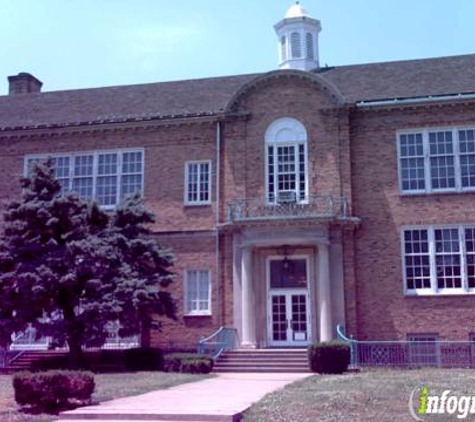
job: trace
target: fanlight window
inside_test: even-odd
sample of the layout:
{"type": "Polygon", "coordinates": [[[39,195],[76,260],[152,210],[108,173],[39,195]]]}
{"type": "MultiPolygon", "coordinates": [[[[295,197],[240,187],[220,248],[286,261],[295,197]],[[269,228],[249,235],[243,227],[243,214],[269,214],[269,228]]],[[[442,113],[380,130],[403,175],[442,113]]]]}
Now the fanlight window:
{"type": "Polygon", "coordinates": [[[284,203],[302,203],[308,201],[307,141],[307,133],[305,128],[298,120],[291,118],[280,118],[270,125],[266,133],[266,151],[267,173],[266,171],[267,202],[271,204],[284,203]]]}

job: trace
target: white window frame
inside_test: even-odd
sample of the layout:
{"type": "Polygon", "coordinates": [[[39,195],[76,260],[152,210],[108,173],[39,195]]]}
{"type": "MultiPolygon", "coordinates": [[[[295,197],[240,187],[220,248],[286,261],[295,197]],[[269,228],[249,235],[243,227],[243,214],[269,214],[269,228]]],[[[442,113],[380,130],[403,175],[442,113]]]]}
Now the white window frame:
{"type": "Polygon", "coordinates": [[[296,188],[295,190],[296,202],[300,204],[307,204],[309,201],[309,169],[308,146],[308,138],[305,126],[299,121],[293,118],[287,117],[276,119],[268,128],[265,135],[265,169],[264,174],[265,180],[266,196],[265,201],[266,205],[278,205],[278,192],[277,147],[287,147],[291,146],[295,147],[296,188]],[[300,177],[299,162],[299,146],[304,145],[304,168],[305,186],[303,194],[304,199],[299,198],[301,193],[299,175],[300,177]],[[268,148],[273,147],[273,156],[274,176],[273,180],[274,190],[271,192],[269,186],[269,157],[268,148]],[[293,139],[282,139],[279,134],[286,132],[291,135],[293,139]],[[270,200],[272,194],[274,197],[274,201],[270,200]]]}
{"type": "Polygon", "coordinates": [[[123,153],[141,153],[142,160],[141,164],[142,168],[141,177],[141,184],[142,188],[141,193],[143,196],[144,186],[145,162],[145,153],[144,148],[134,148],[130,149],[96,150],[77,151],[64,153],[53,153],[29,154],[24,156],[24,176],[28,178],[29,172],[28,164],[31,159],[46,160],[50,158],[65,157],[69,157],[69,179],[70,189],[67,191],[72,191],[72,185],[74,177],[74,162],[76,156],[80,156],[93,155],[93,171],[92,175],[93,181],[93,187],[92,200],[98,202],[96,197],[97,189],[97,178],[101,176],[98,173],[98,156],[104,154],[117,154],[118,158],[117,165],[117,184],[116,203],[112,205],[100,205],[101,209],[110,210],[115,208],[121,201],[121,184],[122,176],[129,174],[122,171],[123,157],[123,153]]]}
{"type": "Polygon", "coordinates": [[[185,161],[185,178],[184,201],[185,205],[190,206],[210,205],[212,202],[212,160],[195,160],[191,161],[185,161]],[[201,171],[200,167],[199,168],[197,187],[197,200],[195,201],[189,199],[189,176],[190,178],[189,167],[192,165],[196,165],[201,166],[203,164],[207,164],[209,168],[208,175],[207,187],[208,193],[208,200],[201,200],[199,199],[201,191],[199,180],[201,171]]]}
{"type": "Polygon", "coordinates": [[[402,130],[396,132],[396,138],[398,169],[398,181],[399,191],[402,196],[407,196],[421,194],[431,194],[461,192],[475,192],[475,187],[462,187],[461,160],[461,156],[466,154],[461,154],[460,150],[459,131],[464,130],[475,130],[475,125],[466,125],[468,126],[446,127],[435,127],[414,129],[402,130]],[[432,188],[431,173],[431,158],[429,140],[429,133],[436,132],[444,132],[448,131],[452,132],[452,137],[455,175],[455,187],[445,188],[432,188]],[[401,135],[414,135],[417,134],[422,134],[424,166],[424,179],[425,189],[403,189],[401,157],[401,135]]]}
{"type": "MultiPolygon", "coordinates": [[[[184,316],[212,316],[212,282],[211,271],[208,269],[185,269],[183,275],[183,279],[184,307],[183,305],[184,312],[184,316]],[[189,309],[189,300],[188,302],[189,288],[188,279],[191,272],[201,273],[202,272],[206,272],[208,277],[208,308],[203,310],[197,309],[189,309]]],[[[199,285],[197,290],[199,293],[199,285]]]]}
{"type": "Polygon", "coordinates": [[[410,296],[439,296],[470,295],[475,294],[475,287],[470,288],[468,284],[467,259],[465,232],[465,228],[475,228],[475,224],[446,225],[402,226],[400,237],[403,278],[403,286],[405,295],[410,296]],[[461,288],[438,288],[436,260],[437,252],[435,249],[435,236],[434,234],[437,229],[458,229],[459,250],[461,271],[461,288]],[[408,230],[427,230],[428,234],[430,271],[430,288],[420,288],[408,289],[407,284],[405,241],[404,233],[408,230]]]}

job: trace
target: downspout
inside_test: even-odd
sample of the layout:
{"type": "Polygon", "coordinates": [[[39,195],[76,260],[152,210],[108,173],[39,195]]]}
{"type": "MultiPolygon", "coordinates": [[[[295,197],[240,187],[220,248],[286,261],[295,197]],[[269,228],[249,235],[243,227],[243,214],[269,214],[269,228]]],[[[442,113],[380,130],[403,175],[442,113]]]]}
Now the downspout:
{"type": "Polygon", "coordinates": [[[217,309],[219,309],[218,316],[218,324],[223,327],[224,323],[224,312],[223,305],[225,301],[221,296],[224,292],[224,287],[221,282],[220,277],[221,274],[220,267],[219,232],[218,228],[220,221],[220,179],[221,157],[220,151],[221,149],[221,123],[218,119],[216,122],[216,186],[215,231],[215,255],[216,281],[218,289],[217,300],[217,309]]]}

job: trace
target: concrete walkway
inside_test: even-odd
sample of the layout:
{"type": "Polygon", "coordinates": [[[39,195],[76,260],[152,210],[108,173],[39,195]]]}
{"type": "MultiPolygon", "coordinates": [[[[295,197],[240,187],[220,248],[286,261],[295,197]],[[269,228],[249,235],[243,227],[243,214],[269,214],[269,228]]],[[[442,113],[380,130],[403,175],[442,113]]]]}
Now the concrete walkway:
{"type": "Polygon", "coordinates": [[[61,421],[71,420],[80,421],[148,421],[192,421],[196,422],[207,421],[233,422],[240,421],[242,413],[253,404],[269,393],[279,389],[286,385],[309,376],[311,374],[269,373],[227,373],[219,374],[214,378],[196,382],[184,384],[168,389],[155,391],[137,396],[122,398],[102,403],[96,406],[85,407],[70,411],[61,414],[61,421]]]}

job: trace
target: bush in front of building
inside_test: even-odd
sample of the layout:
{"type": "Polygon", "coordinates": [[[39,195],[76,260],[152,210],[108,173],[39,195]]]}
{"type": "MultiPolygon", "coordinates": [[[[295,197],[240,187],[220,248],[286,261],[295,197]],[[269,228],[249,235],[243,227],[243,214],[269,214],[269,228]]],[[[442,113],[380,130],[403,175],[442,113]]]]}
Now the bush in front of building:
{"type": "Polygon", "coordinates": [[[173,353],[165,356],[164,357],[163,371],[168,372],[177,372],[195,374],[206,374],[212,371],[214,360],[210,357],[198,354],[188,353],[173,353]]]}
{"type": "Polygon", "coordinates": [[[137,371],[161,371],[163,367],[163,354],[162,350],[158,348],[153,348],[140,347],[136,348],[126,349],[124,353],[125,370],[134,372],[137,371]]]}
{"type": "Polygon", "coordinates": [[[18,404],[36,412],[56,413],[61,410],[73,407],[79,405],[89,404],[95,387],[94,375],[92,373],[83,371],[47,371],[37,373],[25,372],[21,372],[14,375],[13,380],[13,386],[15,395],[15,399],[18,404]]]}
{"type": "Polygon", "coordinates": [[[341,374],[347,370],[350,362],[350,346],[346,343],[339,341],[331,341],[327,342],[323,342],[314,344],[308,347],[309,367],[313,372],[325,374],[341,374]]]}

